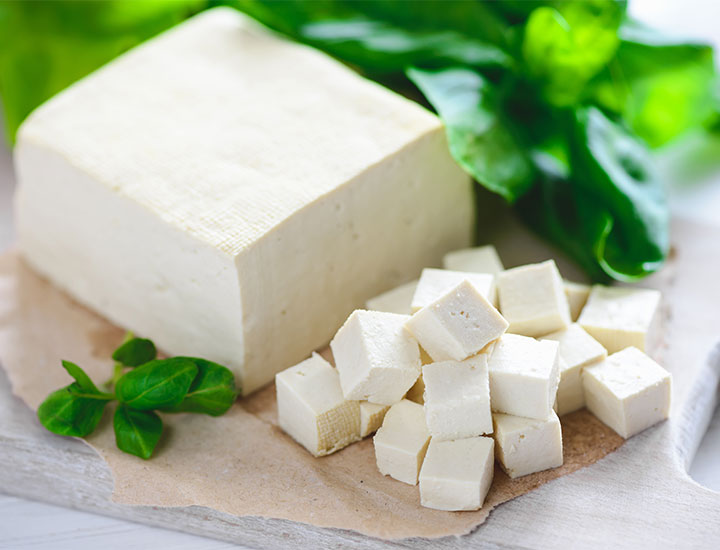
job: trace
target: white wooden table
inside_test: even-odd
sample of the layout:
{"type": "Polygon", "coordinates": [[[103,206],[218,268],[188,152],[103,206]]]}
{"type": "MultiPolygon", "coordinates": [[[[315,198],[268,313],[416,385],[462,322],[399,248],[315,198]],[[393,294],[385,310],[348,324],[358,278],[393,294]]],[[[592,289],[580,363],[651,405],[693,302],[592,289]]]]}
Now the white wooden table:
{"type": "MultiPolygon", "coordinates": [[[[134,550],[149,548],[198,549],[209,550],[239,548],[231,544],[58,507],[0,495],[0,548],[17,549],[28,548],[53,550],[95,548],[134,550]]],[[[632,11],[655,25],[672,29],[676,32],[695,35],[714,42],[716,47],[720,46],[720,30],[716,27],[720,6],[716,0],[634,0],[632,11]]],[[[715,175],[684,189],[679,185],[673,189],[673,210],[687,216],[717,224],[717,214],[720,210],[720,170],[715,175]]],[[[720,491],[720,409],[716,411],[705,437],[690,468],[691,476],[706,487],[720,491]]],[[[11,206],[13,179],[10,155],[6,147],[0,146],[0,251],[6,249],[13,241],[11,206]]],[[[717,141],[716,158],[720,157],[720,140],[717,141]]]]}

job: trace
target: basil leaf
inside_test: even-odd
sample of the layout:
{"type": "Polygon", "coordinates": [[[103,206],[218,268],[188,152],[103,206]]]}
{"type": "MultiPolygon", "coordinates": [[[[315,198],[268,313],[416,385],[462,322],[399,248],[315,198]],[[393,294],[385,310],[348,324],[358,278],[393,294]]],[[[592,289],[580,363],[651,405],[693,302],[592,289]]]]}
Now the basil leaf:
{"type": "Polygon", "coordinates": [[[150,458],[162,434],[163,424],[159,416],[151,411],[141,411],[133,409],[125,405],[120,405],[116,410],[113,421],[117,447],[124,452],[146,459],[150,458]]]}
{"type": "Polygon", "coordinates": [[[114,360],[125,366],[132,367],[136,367],[146,363],[157,357],[157,351],[153,342],[148,339],[136,338],[132,338],[121,345],[113,352],[112,357],[114,360]]]}
{"type": "Polygon", "coordinates": [[[116,387],[116,394],[119,401],[137,410],[147,410],[165,407],[171,407],[180,403],[187,393],[189,388],[198,372],[198,368],[190,359],[174,357],[167,359],[153,360],[123,375],[118,381],[116,387]]]}
{"type": "Polygon", "coordinates": [[[669,248],[669,218],[663,186],[654,169],[649,153],[643,144],[595,108],[584,108],[576,111],[576,124],[571,146],[573,178],[579,190],[576,200],[578,215],[584,222],[585,240],[590,241],[598,263],[605,273],[619,280],[636,280],[658,269],[663,262],[669,248]]]}
{"type": "Polygon", "coordinates": [[[62,365],[69,374],[75,379],[80,390],[86,393],[92,394],[96,394],[99,396],[103,396],[108,399],[113,399],[112,395],[101,392],[81,367],[71,362],[63,360],[62,365]]]}
{"type": "Polygon", "coordinates": [[[591,96],[604,108],[622,116],[630,128],[653,147],[661,146],[693,127],[703,124],[715,115],[717,105],[714,91],[716,76],[712,47],[702,43],[671,38],[629,19],[620,29],[620,44],[615,58],[592,85],[591,96]]]}
{"type": "Polygon", "coordinates": [[[108,399],[85,395],[82,389],[76,382],[50,394],[39,407],[37,413],[38,419],[44,427],[55,434],[67,436],[84,437],[92,433],[99,423],[108,399]]]}
{"type": "Polygon", "coordinates": [[[187,412],[208,414],[212,416],[219,416],[227,412],[234,402],[238,394],[235,388],[235,378],[232,372],[224,366],[207,360],[196,358],[186,358],[192,361],[198,368],[198,372],[182,402],[175,406],[161,409],[166,412],[187,412]]]}
{"type": "Polygon", "coordinates": [[[483,186],[513,202],[531,186],[533,178],[533,169],[526,151],[521,146],[511,132],[508,124],[499,113],[498,99],[494,95],[491,85],[478,73],[470,69],[454,68],[436,71],[428,71],[410,67],[406,73],[437,111],[445,125],[451,152],[456,161],[483,186]]]}

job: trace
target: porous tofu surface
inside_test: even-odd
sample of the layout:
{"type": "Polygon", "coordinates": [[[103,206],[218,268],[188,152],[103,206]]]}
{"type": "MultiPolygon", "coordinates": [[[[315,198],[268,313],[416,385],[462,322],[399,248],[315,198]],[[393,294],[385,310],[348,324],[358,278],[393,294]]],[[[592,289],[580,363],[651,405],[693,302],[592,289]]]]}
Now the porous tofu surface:
{"type": "Polygon", "coordinates": [[[497,288],[500,311],[510,324],[508,332],[534,337],[565,328],[570,322],[569,306],[559,272],[553,259],[542,263],[525,265],[507,270],[497,276],[497,288]]]}

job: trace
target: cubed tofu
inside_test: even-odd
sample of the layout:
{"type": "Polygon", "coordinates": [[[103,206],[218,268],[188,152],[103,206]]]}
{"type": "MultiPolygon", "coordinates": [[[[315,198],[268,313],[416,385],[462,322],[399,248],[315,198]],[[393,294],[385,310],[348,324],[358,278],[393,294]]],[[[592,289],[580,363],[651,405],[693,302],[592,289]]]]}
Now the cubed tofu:
{"type": "Polygon", "coordinates": [[[546,420],[552,410],[560,377],[558,343],[550,340],[539,341],[528,337],[512,334],[505,334],[496,343],[489,361],[490,392],[492,411],[546,420]]]}
{"type": "Polygon", "coordinates": [[[453,511],[476,510],[481,508],[491,485],[494,473],[494,440],[488,437],[473,437],[451,441],[442,441],[432,438],[428,448],[419,478],[419,486],[422,506],[440,510],[453,511]]]}
{"type": "Polygon", "coordinates": [[[401,400],[420,375],[421,369],[419,345],[403,327],[410,316],[384,312],[356,310],[350,316],[334,337],[330,344],[344,394],[347,399],[364,400],[383,405],[391,405],[401,400]]]}
{"type": "Polygon", "coordinates": [[[563,282],[565,294],[567,299],[570,311],[570,316],[572,321],[577,321],[580,314],[588,299],[591,289],[590,285],[564,280],[563,282]]]}
{"type": "Polygon", "coordinates": [[[671,394],[671,374],[637,348],[630,347],[613,354],[601,363],[585,368],[583,372],[583,383],[587,408],[604,423],[624,438],[628,438],[667,418],[670,410],[671,394]]]}
{"type": "Polygon", "coordinates": [[[453,271],[429,268],[423,270],[412,299],[411,308],[413,313],[430,304],[465,280],[469,281],[487,300],[495,305],[496,297],[494,275],[486,273],[470,273],[459,271],[453,271]]]}
{"type": "Polygon", "coordinates": [[[565,329],[542,337],[543,340],[553,340],[559,342],[560,370],[560,380],[557,391],[555,409],[558,415],[563,415],[582,408],[585,404],[581,375],[583,368],[606,358],[607,354],[605,348],[577,324],[573,323],[565,329]]]}
{"type": "Polygon", "coordinates": [[[662,294],[657,290],[632,287],[610,287],[594,284],[587,302],[581,313],[578,322],[584,329],[604,346],[611,354],[630,346],[645,351],[648,338],[651,334],[656,318],[662,294]]]}
{"type": "Polygon", "coordinates": [[[491,433],[493,428],[490,404],[488,369],[488,362],[485,354],[479,354],[461,362],[455,361],[436,362],[423,367],[423,378],[425,385],[425,411],[427,426],[434,440],[450,440],[467,438],[491,433]]]}
{"type": "Polygon", "coordinates": [[[389,409],[389,406],[372,403],[365,401],[360,401],[360,436],[363,438],[376,432],[382,424],[385,415],[389,409]]]}
{"type": "Polygon", "coordinates": [[[289,435],[315,456],[324,456],[339,450],[360,439],[361,420],[359,402],[345,399],[341,390],[338,372],[317,353],[310,358],[277,374],[276,381],[278,420],[280,427],[289,435]]]}
{"type": "Polygon", "coordinates": [[[15,217],[19,249],[25,261],[60,288],[113,323],[153,339],[158,347],[171,354],[204,357],[232,368],[245,395],[273,381],[274,375],[327,343],[348,315],[377,293],[415,277],[425,265],[439,265],[447,250],[470,246],[475,226],[474,192],[469,176],[451,157],[442,120],[422,106],[377,84],[325,53],[281,36],[234,9],[221,7],[205,11],[135,47],[43,103],[21,124],[13,152],[18,182],[15,217]]]}
{"type": "Polygon", "coordinates": [[[552,410],[546,419],[533,419],[517,416],[497,413],[493,415],[494,423],[494,432],[496,455],[503,469],[511,479],[541,471],[561,466],[563,462],[563,451],[561,425],[556,413],[552,410]]]}
{"type": "Polygon", "coordinates": [[[454,360],[461,361],[477,353],[504,333],[508,326],[507,322],[487,299],[468,280],[463,282],[416,313],[406,322],[405,327],[420,343],[434,361],[454,360]]]}
{"type": "Polygon", "coordinates": [[[550,260],[541,263],[526,265],[510,269],[497,276],[497,287],[500,310],[509,323],[508,332],[527,336],[536,337],[565,328],[570,322],[569,306],[561,277],[554,261],[550,260]]]}
{"type": "Polygon", "coordinates": [[[445,255],[443,259],[443,267],[447,270],[460,271],[478,273],[486,273],[497,274],[503,271],[504,267],[494,246],[490,245],[463,249],[451,252],[445,255]]]}
{"type": "Polygon", "coordinates": [[[419,473],[431,438],[426,424],[423,406],[405,399],[393,405],[387,412],[382,425],[374,436],[374,447],[378,469],[384,475],[389,475],[395,479],[411,485],[417,484],[419,473]]]}
{"type": "Polygon", "coordinates": [[[366,306],[368,310],[387,312],[408,315],[412,314],[411,304],[418,282],[416,279],[381,294],[367,301],[366,306]]]}

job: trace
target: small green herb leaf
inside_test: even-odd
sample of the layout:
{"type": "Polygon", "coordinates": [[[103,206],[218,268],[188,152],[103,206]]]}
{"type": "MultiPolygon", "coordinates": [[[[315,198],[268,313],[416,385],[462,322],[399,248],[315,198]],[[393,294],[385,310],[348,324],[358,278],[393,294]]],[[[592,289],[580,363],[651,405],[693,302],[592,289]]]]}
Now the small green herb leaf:
{"type": "Polygon", "coordinates": [[[193,361],[180,357],[165,359],[153,360],[123,375],[118,381],[116,388],[116,394],[119,401],[137,410],[147,410],[178,405],[184,398],[198,372],[198,368],[193,361]]]}
{"type": "Polygon", "coordinates": [[[92,433],[99,423],[108,399],[100,398],[94,394],[88,397],[76,382],[66,387],[51,393],[39,407],[37,413],[38,418],[44,427],[55,434],[68,436],[83,437],[92,433]]]}
{"type": "Polygon", "coordinates": [[[454,68],[436,71],[431,71],[409,68],[407,74],[437,111],[446,127],[450,149],[456,161],[481,184],[512,203],[532,185],[533,171],[527,152],[518,144],[507,123],[499,114],[500,109],[490,83],[478,73],[470,69],[454,68]]]}
{"type": "Polygon", "coordinates": [[[219,416],[227,412],[234,402],[238,393],[235,388],[235,382],[233,373],[225,367],[216,363],[207,360],[196,358],[185,358],[194,362],[198,369],[198,373],[191,385],[187,394],[181,403],[172,407],[162,408],[166,412],[187,412],[208,414],[212,416],[219,416]]]}
{"type": "Polygon", "coordinates": [[[87,393],[92,393],[100,395],[103,395],[82,368],[72,362],[63,360],[62,365],[65,369],[75,380],[80,389],[87,393]]]}
{"type": "Polygon", "coordinates": [[[155,359],[157,356],[157,351],[153,342],[149,339],[133,338],[124,343],[114,351],[112,358],[119,363],[125,366],[132,367],[137,367],[155,359]]]}
{"type": "Polygon", "coordinates": [[[116,438],[116,444],[119,449],[127,453],[146,459],[150,458],[162,434],[163,426],[162,421],[158,415],[151,411],[141,411],[133,409],[125,405],[120,405],[116,410],[113,421],[116,438]]]}

